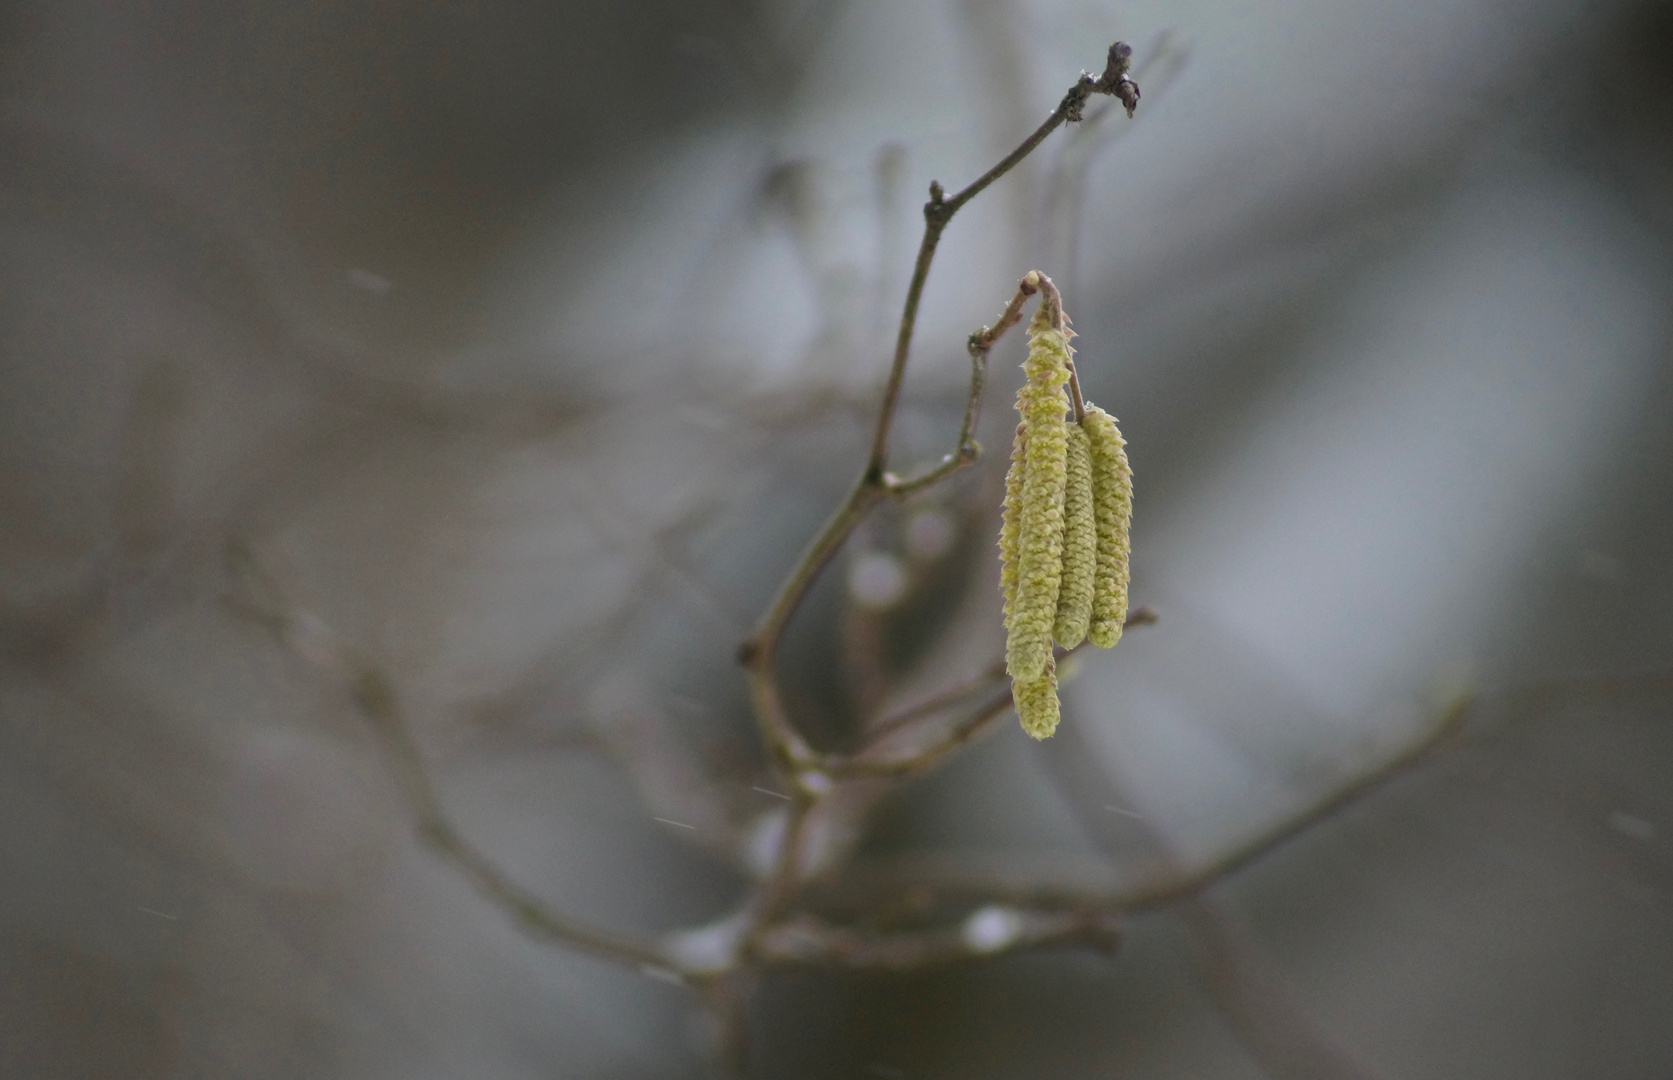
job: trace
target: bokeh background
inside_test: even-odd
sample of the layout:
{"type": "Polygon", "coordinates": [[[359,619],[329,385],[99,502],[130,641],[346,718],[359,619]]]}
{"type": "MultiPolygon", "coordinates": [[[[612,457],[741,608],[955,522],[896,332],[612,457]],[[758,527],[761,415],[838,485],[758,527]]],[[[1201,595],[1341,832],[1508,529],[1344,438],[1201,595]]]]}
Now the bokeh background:
{"type": "MultiPolygon", "coordinates": [[[[1133,597],[1163,618],[1077,668],[1062,737],[1037,747],[1010,725],[886,805],[867,855],[1108,883],[1211,857],[1400,748],[1463,692],[1476,695],[1464,742],[1235,876],[1202,904],[1137,916],[1119,956],[1049,952],[901,977],[774,976],[755,998],[751,1073],[764,1077],[1661,1077],[1673,1068],[1673,21],[1659,3],[967,0],[600,4],[52,1],[0,7],[0,1076],[19,1077],[716,1077],[699,1012],[683,989],[529,940],[413,838],[376,744],[340,686],[239,614],[228,542],[391,676],[459,823],[530,889],[600,924],[660,932],[724,915],[742,882],[657,815],[770,812],[733,647],[859,465],[930,178],[958,187],[1017,142],[1117,37],[1133,43],[1144,103],[1053,140],[953,222],[929,286],[896,447],[903,466],[950,449],[967,376],[962,343],[1036,266],[1063,286],[1089,396],[1121,417],[1137,476],[1133,597]]],[[[784,661],[793,706],[812,738],[838,747],[873,702],[983,665],[1000,641],[990,540],[1020,341],[996,349],[981,468],[860,532],[797,621],[784,661]]]]}

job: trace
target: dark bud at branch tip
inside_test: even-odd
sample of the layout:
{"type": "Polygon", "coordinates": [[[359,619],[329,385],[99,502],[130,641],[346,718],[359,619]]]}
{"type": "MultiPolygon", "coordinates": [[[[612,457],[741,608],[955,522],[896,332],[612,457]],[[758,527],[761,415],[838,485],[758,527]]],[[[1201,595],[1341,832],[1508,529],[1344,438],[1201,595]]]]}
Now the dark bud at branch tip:
{"type": "Polygon", "coordinates": [[[1098,88],[1106,92],[1111,92],[1118,81],[1125,77],[1129,69],[1132,50],[1128,44],[1120,40],[1112,44],[1108,52],[1105,71],[1098,81],[1098,88]]]}
{"type": "Polygon", "coordinates": [[[1124,76],[1118,82],[1114,92],[1125,108],[1129,118],[1133,117],[1140,98],[1139,87],[1132,81],[1124,76]]]}

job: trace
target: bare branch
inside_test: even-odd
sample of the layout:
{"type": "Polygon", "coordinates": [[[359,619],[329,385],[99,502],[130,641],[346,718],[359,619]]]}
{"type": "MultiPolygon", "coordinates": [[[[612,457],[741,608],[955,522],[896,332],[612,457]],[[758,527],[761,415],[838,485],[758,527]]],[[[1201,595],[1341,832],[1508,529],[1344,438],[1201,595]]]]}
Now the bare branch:
{"type": "Polygon", "coordinates": [[[405,722],[394,687],[375,664],[338,638],[320,618],[288,602],[243,544],[229,545],[228,562],[240,584],[246,613],[276,635],[288,650],[342,680],[358,710],[367,718],[383,749],[401,795],[414,819],[420,839],[455,864],[487,898],[509,914],[525,932],[628,965],[673,970],[668,958],[654,945],[598,929],[557,914],[505,876],[478,849],[461,836],[443,812],[419,750],[405,722]]]}
{"type": "MultiPolygon", "coordinates": [[[[1168,874],[1115,897],[1117,907],[1131,911],[1161,907],[1198,893],[1249,864],[1425,761],[1460,730],[1473,701],[1465,696],[1452,704],[1428,729],[1383,763],[1342,783],[1299,812],[1231,848],[1209,862],[1168,874]]],[[[1067,775],[1061,755],[1051,755],[1055,778],[1072,805],[1080,811],[1083,822],[1097,821],[1089,808],[1095,804],[1092,792],[1080,790],[1084,785],[1067,775]]],[[[1103,838],[1104,830],[1096,827],[1089,829],[1095,837],[1103,838]]]]}
{"type": "Polygon", "coordinates": [[[1132,49],[1119,40],[1109,48],[1105,72],[1097,80],[1085,72],[1044,122],[1013,151],[975,181],[949,199],[938,182],[931,182],[929,202],[924,206],[925,228],[903,310],[893,362],[877,418],[867,472],[881,473],[886,464],[888,439],[902,384],[924,285],[941,235],[957,211],[1028,156],[1059,125],[1080,120],[1085,103],[1093,93],[1112,94],[1121,99],[1131,115],[1138,101],[1138,88],[1127,76],[1132,49]]]}
{"type": "Polygon", "coordinates": [[[1004,667],[1002,658],[976,675],[956,683],[881,720],[868,731],[867,747],[876,747],[898,732],[918,721],[938,714],[997,684],[1004,676],[1004,667]]]}
{"type": "Polygon", "coordinates": [[[1232,916],[1206,896],[1189,896],[1176,907],[1192,942],[1195,963],[1212,999],[1249,1053],[1268,1075],[1293,1080],[1382,1080],[1382,1074],[1360,1062],[1308,1017],[1279,976],[1266,965],[1232,916]]]}
{"type": "MultiPolygon", "coordinates": [[[[1096,79],[1084,73],[1042,125],[1005,158],[949,200],[938,182],[931,185],[931,199],[925,206],[925,230],[903,310],[895,355],[879,408],[867,465],[843,504],[831,516],[790,571],[749,637],[739,647],[738,660],[750,673],[752,697],[762,737],[776,765],[793,773],[814,764],[814,754],[788,717],[774,669],[775,654],[782,632],[817,577],[876,501],[900,492],[886,478],[887,441],[896,411],[922,291],[942,232],[958,210],[1029,155],[1057,126],[1080,118],[1084,104],[1094,92],[1119,97],[1131,112],[1138,99],[1138,89],[1127,75],[1132,49],[1118,41],[1110,47],[1104,74],[1096,79]]],[[[953,461],[931,480],[904,482],[910,492],[953,472],[973,440],[965,433],[953,461]]],[[[973,403],[967,406],[967,422],[974,427],[978,372],[973,372],[973,403]]]]}
{"type": "MultiPolygon", "coordinates": [[[[1084,118],[1058,156],[1049,179],[1046,218],[1056,224],[1049,249],[1052,264],[1059,269],[1069,293],[1079,295],[1081,215],[1084,208],[1086,177],[1091,164],[1119,135],[1131,129],[1127,127],[1114,128],[1104,123],[1118,107],[1113,102],[1087,110],[1084,118]]],[[[1187,50],[1172,30],[1162,32],[1133,73],[1134,80],[1143,79],[1152,100],[1169,89],[1186,63],[1187,50]]]]}
{"type": "Polygon", "coordinates": [[[1011,952],[1061,945],[1083,945],[1110,952],[1118,946],[1122,928],[1117,917],[1100,911],[1053,911],[990,905],[977,909],[956,926],[914,931],[882,931],[835,925],[805,913],[774,925],[760,938],[758,955],[765,963],[777,965],[811,965],[849,970],[907,972],[954,962],[982,959],[1011,952]]]}
{"type": "Polygon", "coordinates": [[[974,438],[974,432],[979,415],[981,401],[985,386],[988,348],[977,348],[974,334],[969,348],[972,364],[971,381],[964,416],[954,452],[945,456],[939,464],[917,477],[905,481],[885,471],[882,481],[890,497],[901,498],[930,487],[979,459],[981,448],[974,438]]]}
{"type": "MultiPolygon", "coordinates": [[[[839,761],[828,760],[823,767],[834,775],[915,772],[933,762],[910,761],[906,757],[884,761],[866,761],[867,755],[879,751],[889,739],[920,722],[930,719],[987,689],[1005,682],[1004,661],[1002,655],[977,675],[957,683],[878,722],[870,731],[865,746],[850,758],[839,761]]],[[[979,710],[976,715],[956,728],[936,744],[914,752],[911,757],[933,752],[935,757],[978,735],[985,721],[983,712],[979,710]]],[[[1154,624],[1159,617],[1154,608],[1143,606],[1130,611],[1124,623],[1125,629],[1154,624]]],[[[1063,652],[1063,656],[1073,655],[1090,646],[1084,642],[1074,649],[1063,652]]],[[[984,709],[992,705],[996,698],[986,703],[984,709]]]]}
{"type": "Polygon", "coordinates": [[[926,771],[941,759],[982,734],[1009,709],[1012,703],[1008,687],[985,700],[974,712],[933,742],[900,755],[885,757],[867,757],[863,752],[852,756],[827,758],[821,770],[832,777],[871,776],[910,776],[926,771]]]}

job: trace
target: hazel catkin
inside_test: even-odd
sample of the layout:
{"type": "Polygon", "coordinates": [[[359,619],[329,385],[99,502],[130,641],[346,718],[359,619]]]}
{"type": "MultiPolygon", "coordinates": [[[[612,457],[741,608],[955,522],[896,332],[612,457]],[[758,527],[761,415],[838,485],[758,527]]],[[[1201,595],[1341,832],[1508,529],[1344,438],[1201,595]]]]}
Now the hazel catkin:
{"type": "Polygon", "coordinates": [[[1000,538],[1001,585],[1005,628],[1009,631],[1016,590],[1021,497],[1026,457],[1026,428],[1020,422],[1016,429],[1010,468],[1007,473],[1000,538]]]}
{"type": "Polygon", "coordinates": [[[1040,676],[1032,680],[1013,680],[1012,690],[1014,706],[1024,731],[1036,741],[1051,737],[1059,723],[1061,706],[1058,697],[1055,659],[1048,657],[1044,670],[1040,676]]]}
{"type": "Polygon", "coordinates": [[[1061,578],[1067,448],[1066,393],[1071,353],[1066,332],[1054,325],[1042,303],[1030,326],[1030,348],[1023,366],[1028,379],[1016,398],[1023,429],[1023,471],[1017,503],[1017,553],[1015,587],[1008,626],[1006,665],[1011,678],[1026,683],[1039,682],[1052,656],[1052,632],[1055,624],[1061,578]]]}
{"type": "Polygon", "coordinates": [[[1080,424],[1068,424],[1061,581],[1053,635],[1058,645],[1066,649],[1074,648],[1086,637],[1092,616],[1097,558],[1097,539],[1092,489],[1092,475],[1088,437],[1080,424]]]}
{"type": "Polygon", "coordinates": [[[1087,404],[1082,425],[1089,442],[1094,513],[1097,535],[1097,556],[1090,627],[1087,636],[1099,648],[1112,648],[1120,639],[1128,605],[1132,479],[1122,437],[1113,417],[1098,407],[1087,404]]]}

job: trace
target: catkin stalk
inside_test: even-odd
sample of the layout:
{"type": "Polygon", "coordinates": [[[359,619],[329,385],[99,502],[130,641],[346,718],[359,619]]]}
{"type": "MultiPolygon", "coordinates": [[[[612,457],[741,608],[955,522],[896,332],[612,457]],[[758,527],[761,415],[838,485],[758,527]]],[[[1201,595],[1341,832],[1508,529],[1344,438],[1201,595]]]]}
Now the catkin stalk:
{"type": "Polygon", "coordinates": [[[1092,494],[1097,535],[1097,554],[1090,625],[1087,636],[1099,648],[1112,648],[1120,638],[1128,607],[1129,562],[1130,547],[1129,532],[1132,504],[1132,479],[1122,437],[1113,417],[1098,407],[1087,404],[1083,424],[1088,439],[1091,459],[1092,494]]]}
{"type": "Polygon", "coordinates": [[[1015,708],[1024,731],[1036,740],[1043,740],[1053,734],[1060,721],[1060,704],[1058,696],[1055,660],[1049,658],[1041,676],[1033,680],[1013,680],[1012,690],[1015,708]]]}
{"type": "Polygon", "coordinates": [[[1016,398],[1025,439],[1022,484],[1018,500],[1017,571],[1007,639],[1006,668],[1014,680],[1029,683],[1040,681],[1052,656],[1052,633],[1055,622],[1061,578],[1067,446],[1066,391],[1071,353],[1066,332],[1053,326],[1042,303],[1030,326],[1030,348],[1024,367],[1028,379],[1016,398]]]}
{"type": "Polygon", "coordinates": [[[1080,424],[1070,423],[1068,429],[1061,581],[1053,635],[1058,645],[1066,649],[1074,648],[1086,637],[1092,616],[1097,560],[1097,537],[1092,489],[1092,475],[1088,437],[1080,424]]]}

